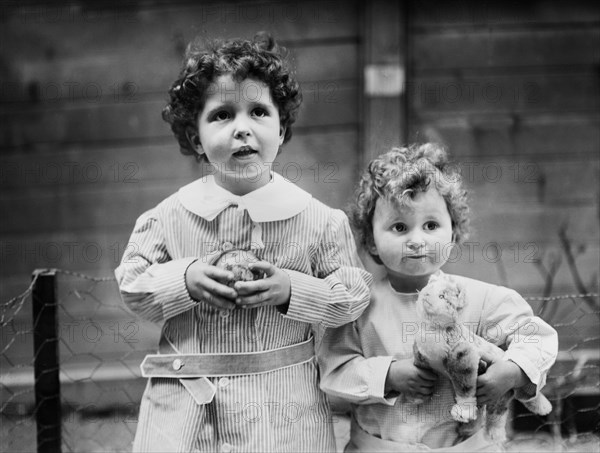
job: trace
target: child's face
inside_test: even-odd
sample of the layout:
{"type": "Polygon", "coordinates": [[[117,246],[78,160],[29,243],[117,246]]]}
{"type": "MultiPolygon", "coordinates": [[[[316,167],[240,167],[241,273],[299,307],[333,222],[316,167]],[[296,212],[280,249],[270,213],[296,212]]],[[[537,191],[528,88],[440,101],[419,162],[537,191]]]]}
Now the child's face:
{"type": "Polygon", "coordinates": [[[451,219],[444,199],[434,188],[427,191],[417,193],[411,206],[399,206],[382,198],[377,201],[372,223],[373,229],[374,243],[369,250],[373,255],[378,255],[386,269],[390,281],[395,289],[402,292],[411,292],[422,289],[427,283],[428,278],[445,264],[450,254],[453,234],[451,219]]]}
{"type": "Polygon", "coordinates": [[[269,182],[271,166],[283,141],[285,129],[281,128],[278,107],[273,103],[269,87],[261,81],[248,78],[239,83],[233,80],[230,75],[222,75],[210,86],[204,107],[198,116],[198,125],[200,144],[198,151],[205,153],[209,162],[213,164],[216,182],[233,193],[243,195],[261,187],[269,182]]]}

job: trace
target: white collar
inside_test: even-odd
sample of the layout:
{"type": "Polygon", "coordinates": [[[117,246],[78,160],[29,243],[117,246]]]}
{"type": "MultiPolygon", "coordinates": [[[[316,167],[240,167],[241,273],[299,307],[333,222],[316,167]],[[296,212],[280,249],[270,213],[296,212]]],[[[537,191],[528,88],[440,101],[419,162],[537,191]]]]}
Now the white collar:
{"type": "Polygon", "coordinates": [[[187,210],[202,217],[210,222],[219,215],[226,208],[233,205],[237,205],[239,209],[246,209],[254,222],[268,222],[288,219],[302,212],[308,205],[312,197],[310,194],[287,180],[279,174],[272,172],[270,181],[262,187],[242,196],[235,195],[217,184],[213,175],[209,175],[199,179],[179,189],[177,195],[179,200],[187,210]]]}

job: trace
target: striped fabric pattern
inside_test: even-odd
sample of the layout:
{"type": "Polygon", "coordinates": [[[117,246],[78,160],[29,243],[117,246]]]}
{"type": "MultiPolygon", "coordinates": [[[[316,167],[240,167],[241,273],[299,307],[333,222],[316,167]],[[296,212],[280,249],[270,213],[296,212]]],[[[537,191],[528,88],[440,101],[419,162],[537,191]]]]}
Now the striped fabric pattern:
{"type": "MultiPolygon", "coordinates": [[[[322,328],[338,326],[355,320],[368,305],[371,277],[361,266],[346,216],[339,210],[334,210],[313,199],[305,210],[290,219],[263,223],[253,222],[247,211],[231,205],[210,222],[186,209],[175,194],[138,218],[121,264],[115,271],[123,299],[128,307],[142,317],[163,324],[162,332],[181,353],[226,353],[263,351],[302,342],[322,328]],[[271,262],[288,273],[292,286],[291,300],[285,316],[273,307],[224,312],[190,298],[184,279],[186,269],[196,259],[208,261],[218,251],[232,247],[239,249],[253,249],[259,258],[271,262]]],[[[333,451],[335,447],[330,414],[326,399],[319,389],[317,368],[314,361],[260,375],[237,377],[210,378],[217,390],[214,400],[206,405],[198,405],[177,379],[153,378],[149,382],[143,398],[133,451],[333,451]]]]}

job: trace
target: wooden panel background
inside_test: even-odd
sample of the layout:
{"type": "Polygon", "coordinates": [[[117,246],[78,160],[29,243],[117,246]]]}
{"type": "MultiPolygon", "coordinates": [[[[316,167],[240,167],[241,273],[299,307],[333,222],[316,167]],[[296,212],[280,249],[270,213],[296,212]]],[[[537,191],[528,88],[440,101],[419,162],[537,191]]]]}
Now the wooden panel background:
{"type": "Polygon", "coordinates": [[[594,1],[561,2],[539,1],[518,2],[466,1],[455,2],[427,1],[410,3],[408,96],[409,100],[410,140],[434,140],[445,144],[454,158],[458,161],[472,201],[473,225],[472,244],[462,249],[461,259],[446,269],[487,281],[509,285],[526,294],[541,295],[545,282],[535,263],[539,258],[546,267],[555,256],[562,256],[562,261],[554,280],[554,295],[577,292],[557,235],[563,225],[577,255],[577,266],[589,291],[598,291],[599,253],[599,181],[600,119],[599,102],[600,48],[600,9],[594,1]]]}
{"type": "MultiPolygon", "coordinates": [[[[537,258],[547,265],[554,256],[562,255],[557,231],[564,225],[577,253],[578,268],[588,289],[598,291],[600,130],[599,91],[600,8],[594,2],[412,1],[400,11],[396,2],[388,2],[391,13],[386,19],[386,0],[378,0],[376,8],[367,2],[269,1],[185,2],[74,2],[69,6],[47,6],[37,2],[11,3],[0,11],[0,236],[0,300],[4,302],[27,287],[33,268],[54,267],[108,277],[119,262],[136,216],[199,175],[195,162],[179,153],[169,129],[160,116],[168,86],[177,73],[185,44],[195,36],[251,37],[257,30],[268,29],[288,48],[303,88],[305,101],[292,139],[278,159],[279,171],[334,207],[343,207],[350,198],[362,159],[391,137],[403,137],[402,124],[409,124],[409,141],[435,140],[446,144],[461,168],[472,198],[474,232],[469,246],[448,270],[494,283],[507,284],[526,294],[540,295],[545,283],[534,262],[537,258]],[[409,108],[400,110],[387,98],[373,98],[367,104],[362,93],[364,63],[395,63],[407,61],[406,97],[409,108]],[[406,37],[398,32],[395,20],[408,13],[406,37]],[[373,141],[364,140],[365,128],[373,141]],[[408,47],[399,50],[404,38],[408,47]]],[[[554,294],[577,292],[563,256],[554,284],[554,294]]],[[[28,309],[20,313],[28,321],[28,309]]]]}
{"type": "Polygon", "coordinates": [[[109,277],[119,262],[136,217],[200,174],[200,169],[193,159],[180,154],[167,124],[160,117],[169,85],[178,73],[185,45],[194,37],[252,37],[257,30],[269,30],[290,52],[289,56],[303,90],[304,102],[290,143],[286,144],[275,169],[335,208],[345,206],[358,172],[359,27],[357,2],[201,2],[139,2],[80,2],[55,7],[31,3],[4,8],[0,36],[0,136],[2,174],[0,200],[2,247],[0,298],[4,302],[27,286],[33,268],[54,267],[109,277]]]}

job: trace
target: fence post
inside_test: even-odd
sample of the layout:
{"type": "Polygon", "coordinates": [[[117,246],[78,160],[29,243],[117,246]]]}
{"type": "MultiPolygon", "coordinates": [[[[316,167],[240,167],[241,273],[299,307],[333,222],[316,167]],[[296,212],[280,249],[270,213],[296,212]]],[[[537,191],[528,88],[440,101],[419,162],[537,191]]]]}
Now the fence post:
{"type": "Polygon", "coordinates": [[[57,322],[56,275],[56,271],[52,269],[39,269],[34,271],[33,276],[35,283],[32,291],[34,342],[34,361],[35,393],[36,409],[35,414],[37,430],[37,453],[53,453],[61,451],[61,411],[58,346],[59,346],[57,322]]]}

